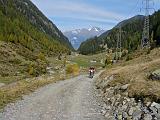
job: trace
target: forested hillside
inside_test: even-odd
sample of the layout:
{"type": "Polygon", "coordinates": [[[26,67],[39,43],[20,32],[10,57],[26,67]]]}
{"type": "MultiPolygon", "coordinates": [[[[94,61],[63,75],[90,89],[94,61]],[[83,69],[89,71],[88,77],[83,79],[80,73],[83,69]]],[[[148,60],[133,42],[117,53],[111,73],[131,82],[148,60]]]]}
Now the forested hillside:
{"type": "Polygon", "coordinates": [[[46,72],[46,68],[48,63],[45,58],[45,57],[49,56],[53,56],[53,57],[63,53],[65,54],[69,54],[73,48],[68,40],[57,28],[51,21],[46,18],[30,0],[0,0],[0,77],[13,75],[14,76],[18,74],[23,74],[28,73],[32,75],[38,75],[46,72]]]}
{"type": "MultiPolygon", "coordinates": [[[[104,51],[106,49],[106,45],[109,49],[115,49],[117,44],[117,34],[119,30],[120,25],[122,29],[122,45],[123,49],[128,49],[126,50],[132,51],[136,50],[140,46],[142,34],[144,22],[144,16],[137,15],[139,16],[136,16],[127,20],[121,22],[112,29],[106,32],[99,37],[90,39],[82,43],[79,49],[78,49],[80,53],[85,54],[94,54],[98,52],[104,51]]],[[[154,42],[155,39],[157,44],[156,45],[160,44],[159,43],[160,37],[160,11],[156,11],[153,15],[150,16],[150,35],[151,33],[152,45],[154,42]]]]}
{"type": "Polygon", "coordinates": [[[66,51],[67,47],[68,47],[72,48],[67,38],[53,25],[51,21],[50,21],[28,0],[18,1],[20,0],[1,0],[0,3],[0,28],[1,26],[0,35],[0,40],[13,42],[14,43],[19,43],[28,48],[31,50],[34,50],[39,49],[46,52],[49,51],[56,51],[57,53],[61,51],[66,51]],[[60,45],[59,41],[65,45],[65,46],[60,45]],[[58,49],[61,48],[63,49],[58,49]]]}

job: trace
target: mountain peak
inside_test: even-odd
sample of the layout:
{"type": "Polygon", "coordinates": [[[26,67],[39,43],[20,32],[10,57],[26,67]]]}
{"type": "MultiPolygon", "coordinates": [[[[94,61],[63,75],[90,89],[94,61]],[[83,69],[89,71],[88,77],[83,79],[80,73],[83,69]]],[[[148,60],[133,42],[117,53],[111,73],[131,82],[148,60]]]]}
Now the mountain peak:
{"type": "Polygon", "coordinates": [[[97,27],[91,27],[87,30],[92,31],[98,31],[96,32],[103,30],[101,28],[97,27]]]}
{"type": "Polygon", "coordinates": [[[90,28],[86,28],[78,29],[73,30],[64,32],[64,34],[67,38],[68,36],[68,38],[76,50],[78,47],[79,47],[82,42],[88,39],[93,37],[98,36],[105,32],[104,30],[98,27],[93,27],[91,26],[90,28]]]}

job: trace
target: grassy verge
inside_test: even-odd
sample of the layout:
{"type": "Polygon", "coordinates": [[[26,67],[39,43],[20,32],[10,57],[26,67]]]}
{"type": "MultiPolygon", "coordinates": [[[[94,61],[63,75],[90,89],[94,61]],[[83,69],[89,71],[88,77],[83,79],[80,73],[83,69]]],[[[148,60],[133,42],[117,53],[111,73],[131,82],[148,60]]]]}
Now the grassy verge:
{"type": "Polygon", "coordinates": [[[105,55],[104,53],[102,54],[91,55],[87,56],[83,55],[76,56],[72,58],[71,59],[72,62],[77,63],[80,67],[87,68],[91,66],[95,66],[96,68],[104,66],[103,65],[101,62],[102,58],[103,60],[105,55]],[[92,61],[97,61],[95,62],[90,62],[92,61]]]}
{"type": "Polygon", "coordinates": [[[58,73],[56,76],[46,78],[48,77],[43,77],[40,79],[35,79],[35,78],[24,80],[19,81],[13,84],[10,84],[7,86],[0,88],[0,111],[2,111],[5,106],[9,103],[12,103],[16,101],[17,100],[18,100],[22,99],[23,95],[26,95],[32,92],[33,92],[39,88],[51,83],[52,83],[62,80],[68,79],[72,77],[76,77],[70,74],[65,75],[67,76],[62,75],[61,77],[58,73]]]}

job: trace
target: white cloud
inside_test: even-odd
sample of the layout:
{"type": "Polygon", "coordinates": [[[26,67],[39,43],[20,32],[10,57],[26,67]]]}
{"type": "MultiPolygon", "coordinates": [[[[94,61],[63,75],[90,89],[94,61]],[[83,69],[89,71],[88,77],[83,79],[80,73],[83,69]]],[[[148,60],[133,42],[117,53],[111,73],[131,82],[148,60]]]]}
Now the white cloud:
{"type": "Polygon", "coordinates": [[[102,9],[95,6],[94,6],[80,2],[76,2],[71,0],[70,1],[62,0],[47,0],[43,1],[35,0],[31,0],[39,6],[48,17],[55,17],[53,16],[66,17],[76,18],[78,19],[80,18],[88,20],[93,20],[98,22],[104,22],[108,20],[113,21],[111,20],[116,21],[114,20],[118,21],[123,20],[126,16],[118,14],[118,13],[113,12],[102,9]]]}

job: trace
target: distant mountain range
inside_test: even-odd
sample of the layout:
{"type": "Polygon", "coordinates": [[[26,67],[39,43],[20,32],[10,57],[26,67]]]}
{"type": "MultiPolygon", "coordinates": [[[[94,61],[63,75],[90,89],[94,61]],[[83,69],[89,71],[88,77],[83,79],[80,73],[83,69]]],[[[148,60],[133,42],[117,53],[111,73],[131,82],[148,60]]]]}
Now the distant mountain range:
{"type": "Polygon", "coordinates": [[[81,29],[77,29],[69,31],[64,32],[64,34],[69,40],[72,44],[75,49],[78,49],[81,43],[88,39],[93,37],[98,36],[105,32],[104,30],[98,27],[92,27],[87,29],[85,28],[81,29]]]}

